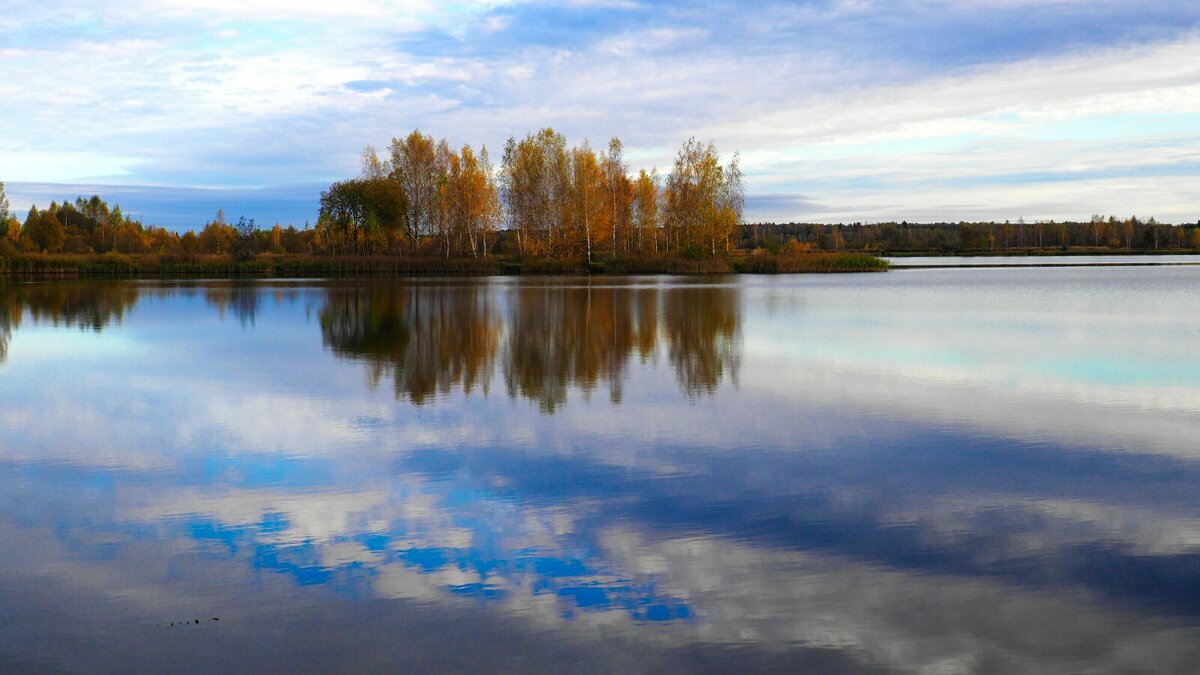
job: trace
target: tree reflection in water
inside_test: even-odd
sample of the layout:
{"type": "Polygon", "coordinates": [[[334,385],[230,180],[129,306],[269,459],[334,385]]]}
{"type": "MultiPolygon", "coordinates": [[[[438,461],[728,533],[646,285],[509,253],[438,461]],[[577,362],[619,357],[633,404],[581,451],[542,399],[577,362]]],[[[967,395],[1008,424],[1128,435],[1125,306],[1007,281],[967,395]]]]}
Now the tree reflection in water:
{"type": "Polygon", "coordinates": [[[663,326],[670,360],[675,369],[680,387],[690,396],[715,392],[727,372],[735,385],[740,358],[740,303],[735,287],[689,287],[685,286],[673,288],[664,293],[663,326]]]}
{"type": "Polygon", "coordinates": [[[610,401],[621,403],[632,357],[636,356],[644,363],[657,359],[661,344],[676,372],[681,388],[690,395],[714,392],[727,375],[736,379],[739,345],[739,300],[736,288],[716,286],[661,287],[523,281],[506,288],[481,282],[456,285],[384,283],[330,289],[320,316],[323,339],[336,355],[367,362],[373,384],[387,376],[392,376],[397,397],[421,404],[460,385],[466,394],[480,388],[487,394],[498,356],[508,396],[531,400],[547,413],[563,406],[572,387],[588,396],[600,386],[607,386],[610,401]]]}
{"type": "Polygon", "coordinates": [[[486,286],[472,283],[464,285],[417,285],[384,282],[360,286],[336,287],[329,289],[326,302],[319,315],[324,344],[337,356],[364,361],[369,365],[371,384],[376,386],[385,375],[392,377],[397,398],[420,405],[459,386],[468,394],[477,389],[488,392],[503,326],[498,308],[489,300],[486,286]]]}
{"type": "MultiPolygon", "coordinates": [[[[206,284],[203,291],[206,302],[216,308],[223,320],[227,312],[232,314],[244,327],[253,326],[256,320],[261,300],[260,296],[268,290],[250,281],[234,281],[230,282],[216,282],[212,284],[206,284]]],[[[278,294],[279,289],[275,289],[278,294]]]]}
{"type": "MultiPolygon", "coordinates": [[[[366,363],[372,387],[390,377],[397,398],[421,406],[460,387],[464,393],[489,392],[494,376],[502,377],[508,396],[534,401],[541,410],[552,413],[564,405],[572,388],[587,396],[604,386],[612,403],[622,402],[633,357],[645,364],[665,357],[675,370],[680,387],[689,396],[713,394],[726,378],[736,382],[740,347],[740,300],[736,286],[577,282],[573,280],[518,280],[512,283],[472,280],[445,282],[382,280],[321,285],[317,290],[322,341],[336,356],[366,363]]],[[[11,285],[0,286],[0,359],[23,319],[97,330],[121,321],[144,294],[203,293],[204,300],[224,317],[228,312],[249,328],[269,297],[277,304],[296,298],[303,286],[238,281],[167,285],[93,282],[11,285]]]]}
{"type": "Polygon", "coordinates": [[[99,332],[112,323],[120,323],[132,309],[144,290],[133,283],[85,282],[30,283],[0,283],[0,361],[4,361],[13,334],[27,318],[35,324],[72,327],[99,332]]]}

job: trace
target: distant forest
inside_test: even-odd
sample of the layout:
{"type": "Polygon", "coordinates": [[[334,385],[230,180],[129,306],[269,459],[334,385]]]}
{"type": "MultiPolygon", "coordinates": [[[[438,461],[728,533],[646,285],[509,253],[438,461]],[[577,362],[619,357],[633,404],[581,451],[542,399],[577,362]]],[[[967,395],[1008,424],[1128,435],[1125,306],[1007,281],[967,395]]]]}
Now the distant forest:
{"type": "Polygon", "coordinates": [[[859,251],[883,254],[904,253],[942,254],[1010,254],[1064,251],[1091,252],[1155,252],[1200,250],[1200,223],[1181,225],[1160,224],[1153,218],[1142,220],[1135,216],[1123,218],[1095,215],[1087,221],[989,222],[969,222],[924,224],[901,222],[840,224],[772,223],[751,224],[742,227],[738,247],[751,250],[762,248],[775,251],[792,246],[831,251],[859,251]]]}

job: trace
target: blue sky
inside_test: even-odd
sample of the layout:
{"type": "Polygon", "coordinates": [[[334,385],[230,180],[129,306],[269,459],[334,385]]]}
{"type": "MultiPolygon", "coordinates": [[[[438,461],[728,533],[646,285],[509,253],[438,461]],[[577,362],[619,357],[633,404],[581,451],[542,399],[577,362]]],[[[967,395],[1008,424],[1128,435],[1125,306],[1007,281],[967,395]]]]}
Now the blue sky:
{"type": "Polygon", "coordinates": [[[747,219],[850,221],[1087,218],[1095,211],[1194,223],[1200,215],[1200,8],[1186,2],[1093,0],[840,0],[746,3],[613,0],[435,2],[368,0],[133,0],[83,3],[60,0],[6,0],[0,20],[0,173],[15,209],[97,191],[148,221],[179,228],[199,226],[220,208],[268,223],[313,220],[320,187],[356,173],[360,150],[416,129],[497,150],[506,138],[548,125],[599,146],[615,133],[625,141],[631,166],[668,170],[676,148],[690,136],[713,140],[725,153],[741,150],[747,175],[747,219]]]}

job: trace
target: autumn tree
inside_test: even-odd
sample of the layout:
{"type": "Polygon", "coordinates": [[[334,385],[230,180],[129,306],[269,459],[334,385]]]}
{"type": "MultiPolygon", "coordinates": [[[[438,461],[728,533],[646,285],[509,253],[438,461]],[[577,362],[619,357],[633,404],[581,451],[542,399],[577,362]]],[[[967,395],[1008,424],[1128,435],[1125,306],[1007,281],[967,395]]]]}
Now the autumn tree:
{"type": "MultiPolygon", "coordinates": [[[[482,147],[478,157],[469,145],[464,145],[458,153],[448,153],[447,160],[449,171],[443,185],[442,193],[449,217],[448,234],[454,237],[454,252],[461,254],[471,253],[472,258],[487,254],[488,240],[501,216],[500,205],[496,185],[486,147],[482,147]]],[[[445,242],[447,258],[451,252],[451,241],[448,235],[445,242]]]]}
{"type": "Polygon", "coordinates": [[[86,200],[82,197],[77,198],[75,204],[76,208],[84,217],[93,222],[100,222],[106,220],[109,215],[109,209],[107,204],[99,195],[95,194],[86,200]]]}
{"type": "Polygon", "coordinates": [[[435,146],[435,184],[437,190],[433,221],[434,233],[441,242],[445,257],[450,258],[452,240],[463,226],[460,207],[461,197],[457,190],[457,182],[461,173],[460,157],[451,149],[446,139],[440,139],[435,146]]]}
{"type": "Polygon", "coordinates": [[[32,205],[22,230],[23,235],[35,250],[53,253],[61,251],[65,240],[65,229],[56,216],[57,206],[53,201],[51,207],[44,211],[39,212],[36,207],[32,205]]]}
{"type": "Polygon", "coordinates": [[[520,253],[556,257],[565,250],[563,226],[569,219],[571,186],[570,161],[566,138],[549,127],[518,141],[510,138],[506,145],[501,173],[510,226],[516,232],[520,253]]]}
{"type": "Polygon", "coordinates": [[[21,240],[23,247],[38,251],[38,246],[30,235],[30,229],[31,227],[36,229],[40,227],[39,223],[41,215],[36,204],[32,204],[21,227],[21,240]]]}
{"type": "Polygon", "coordinates": [[[1,234],[4,243],[11,247],[10,250],[14,250],[18,246],[21,235],[21,222],[10,214],[9,220],[4,225],[4,230],[1,234]]]}
{"type": "Polygon", "coordinates": [[[436,144],[432,137],[424,135],[417,129],[403,139],[393,139],[391,145],[391,176],[401,189],[407,205],[404,221],[405,236],[414,247],[422,237],[432,233],[438,213],[438,183],[440,176],[436,144]]]}
{"type": "Polygon", "coordinates": [[[4,190],[4,184],[0,181],[0,253],[10,255],[16,252],[20,237],[21,229],[20,223],[10,209],[10,205],[4,190]]]}
{"type": "Polygon", "coordinates": [[[386,160],[381,160],[373,146],[368,145],[364,147],[361,156],[361,177],[365,179],[380,179],[387,178],[392,170],[391,163],[386,160]]]}
{"type": "Polygon", "coordinates": [[[1100,214],[1096,214],[1091,217],[1090,223],[1093,237],[1093,245],[1098,246],[1100,245],[1100,238],[1105,225],[1105,219],[1100,214]]]}
{"type": "Polygon", "coordinates": [[[219,209],[215,219],[205,225],[199,236],[202,248],[205,252],[219,254],[231,252],[237,234],[233,227],[226,222],[224,212],[219,209]]]}
{"type": "Polygon", "coordinates": [[[607,151],[601,160],[605,191],[605,207],[606,225],[611,243],[611,255],[616,258],[619,254],[618,241],[624,243],[627,252],[629,249],[632,220],[632,184],[628,177],[628,167],[623,158],[623,145],[619,138],[614,136],[610,141],[607,151]]]}
{"type": "Polygon", "coordinates": [[[510,228],[516,232],[520,253],[557,258],[579,257],[590,262],[598,245],[612,256],[619,255],[622,249],[629,250],[632,227],[633,184],[628,178],[621,140],[613,138],[605,152],[598,156],[588,143],[569,150],[564,136],[547,128],[520,140],[510,139],[506,145],[501,174],[501,185],[510,228]]]}
{"type": "Polygon", "coordinates": [[[171,253],[180,251],[179,239],[178,235],[162,227],[152,226],[148,226],[142,230],[142,250],[147,252],[164,253],[171,253]]]}
{"type": "Polygon", "coordinates": [[[648,173],[642,168],[633,186],[632,201],[636,234],[636,247],[639,252],[645,252],[645,237],[648,232],[654,253],[658,253],[659,207],[659,179],[656,169],[648,173]]]}
{"type": "Polygon", "coordinates": [[[501,183],[503,198],[506,205],[509,228],[516,233],[518,251],[523,257],[530,242],[531,231],[537,220],[536,213],[539,205],[537,202],[539,194],[536,188],[536,173],[542,163],[530,138],[520,142],[510,137],[506,143],[502,161],[501,183]]]}
{"type": "Polygon", "coordinates": [[[668,246],[687,255],[694,255],[706,248],[714,258],[718,248],[727,249],[730,236],[741,217],[742,195],[740,171],[736,157],[728,170],[721,168],[717,151],[713,143],[702,143],[693,138],[686,142],[677,155],[672,173],[668,176],[665,188],[664,224],[667,230],[668,246]],[[730,173],[737,173],[731,181],[730,173]]]}
{"type": "MultiPolygon", "coordinates": [[[[745,205],[744,178],[741,168],[740,153],[735,152],[729,164],[724,168],[723,177],[718,194],[718,236],[723,239],[727,251],[735,231],[741,223],[745,205]]],[[[838,251],[845,247],[839,226],[835,238],[838,251]]]]}
{"type": "Polygon", "coordinates": [[[602,196],[605,188],[598,160],[586,139],[582,147],[571,149],[571,227],[568,237],[569,242],[578,242],[582,240],[585,258],[589,266],[592,261],[592,235],[604,214],[602,207],[602,196]]]}
{"type": "Polygon", "coordinates": [[[134,221],[127,220],[117,225],[115,236],[115,242],[114,249],[119,252],[124,253],[140,253],[144,252],[145,246],[143,238],[143,231],[141,225],[134,221]]]}
{"type": "Polygon", "coordinates": [[[180,246],[183,253],[189,255],[193,255],[201,252],[201,243],[199,238],[195,232],[189,230],[188,232],[184,233],[180,239],[180,246]]]}
{"type": "MultiPolygon", "coordinates": [[[[488,248],[488,236],[492,234],[502,219],[502,207],[496,180],[495,171],[486,146],[482,146],[478,158],[469,152],[469,146],[464,146],[464,164],[471,177],[472,211],[474,222],[473,232],[479,236],[481,254],[486,255],[488,248]]],[[[473,236],[472,241],[472,253],[475,253],[475,240],[473,236]]]]}

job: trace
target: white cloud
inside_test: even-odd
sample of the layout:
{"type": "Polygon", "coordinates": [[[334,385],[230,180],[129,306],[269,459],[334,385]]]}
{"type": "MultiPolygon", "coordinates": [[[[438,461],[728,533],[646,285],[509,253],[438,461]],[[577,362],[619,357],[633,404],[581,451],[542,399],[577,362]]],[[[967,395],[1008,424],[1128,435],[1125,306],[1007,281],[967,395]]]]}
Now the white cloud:
{"type": "MultiPolygon", "coordinates": [[[[631,155],[666,170],[677,145],[692,134],[743,152],[750,194],[802,195],[826,207],[792,216],[833,220],[935,219],[1020,213],[1030,218],[1077,218],[1094,211],[1153,213],[1164,220],[1190,220],[1195,206],[1183,184],[1193,173],[1200,140],[1177,127],[1158,133],[1149,114],[1200,115],[1200,68],[1192,57],[1200,43],[1197,34],[1138,43],[1126,40],[960,66],[950,63],[919,67],[829,42],[805,39],[802,30],[821,30],[837,14],[849,23],[936,17],[942,2],[915,2],[900,16],[875,2],[841,2],[824,9],[770,6],[729,17],[728,27],[696,20],[702,10],[683,7],[558,42],[532,34],[522,18],[539,7],[526,3],[352,0],[347,3],[172,0],[164,5],[20,6],[6,18],[14,32],[51,20],[63,39],[0,46],[0,122],[8,131],[0,165],[5,181],[63,181],[108,175],[155,183],[281,185],[336,178],[354,170],[356,150],[417,127],[462,142],[499,146],[505,138],[551,124],[577,141],[621,135],[631,155]],[[1046,131],[1115,115],[1134,118],[1114,139],[1077,138],[1051,147],[1043,143],[1046,131]],[[40,82],[53,82],[67,97],[30,97],[40,82]],[[378,83],[366,90],[345,85],[357,82],[378,83]],[[1013,182],[1010,174],[1045,174],[1013,182]],[[799,30],[795,41],[773,36],[799,30]]],[[[953,13],[1013,11],[1042,2],[990,0],[953,13]]],[[[652,10],[629,2],[575,3],[579,12],[599,8],[652,10]]],[[[776,200],[776,208],[795,208],[795,201],[776,200]]]]}

